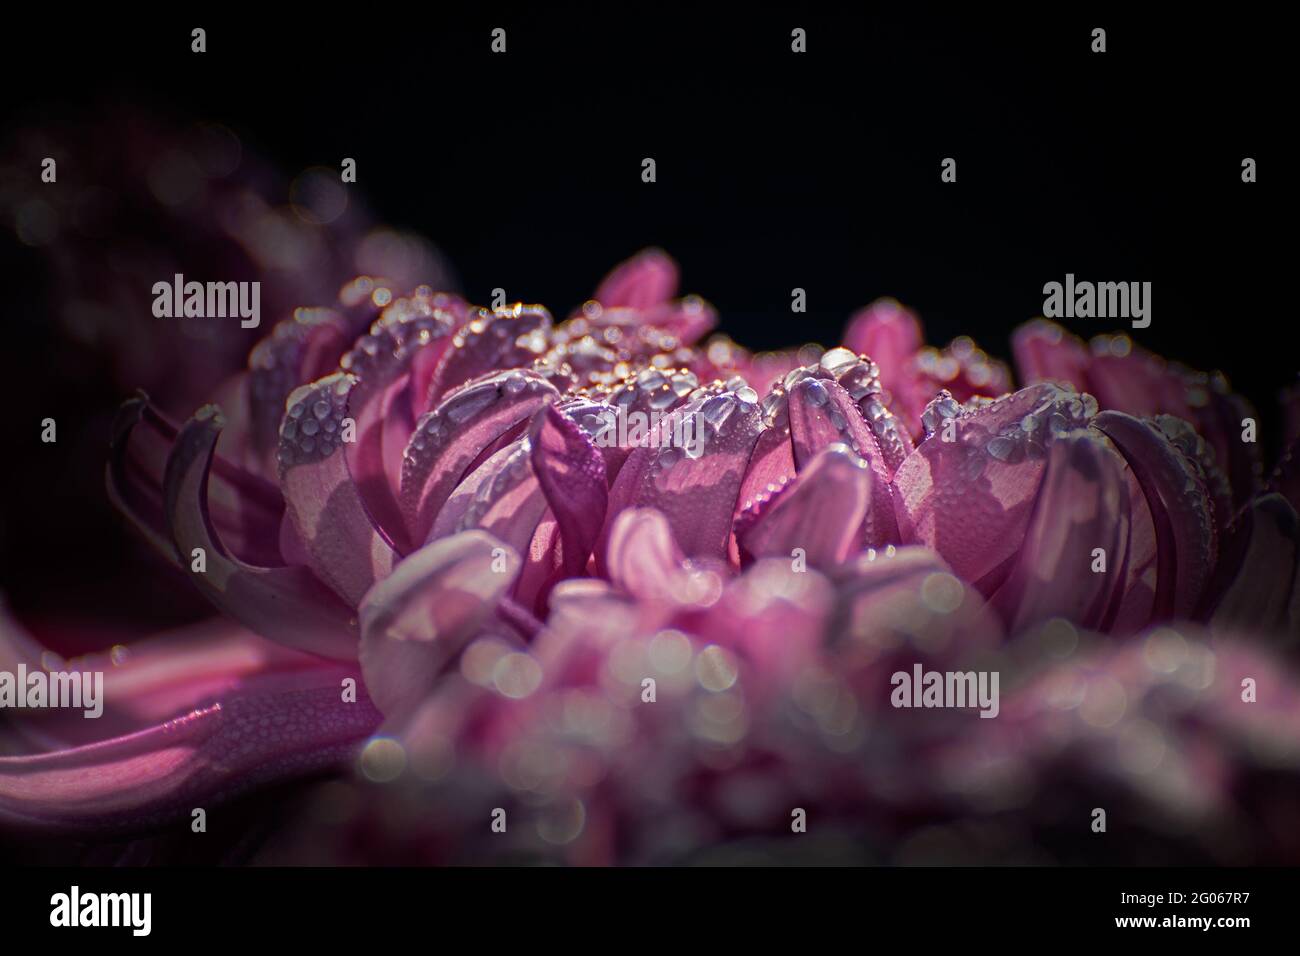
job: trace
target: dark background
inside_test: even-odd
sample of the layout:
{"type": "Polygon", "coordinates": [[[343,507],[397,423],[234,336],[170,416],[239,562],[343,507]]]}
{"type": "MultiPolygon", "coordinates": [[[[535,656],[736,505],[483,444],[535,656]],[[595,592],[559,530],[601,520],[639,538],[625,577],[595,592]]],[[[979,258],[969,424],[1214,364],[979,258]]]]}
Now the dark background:
{"type": "MultiPolygon", "coordinates": [[[[380,220],[421,232],[440,246],[469,298],[485,301],[496,286],[565,315],[614,263],[648,244],[664,247],[681,263],[685,287],[717,305],[724,331],[754,349],[836,339],[848,314],[880,295],[893,295],[919,312],[935,345],[965,332],[1005,359],[1011,330],[1042,310],[1042,285],[1072,272],[1081,280],[1153,282],[1153,324],[1136,341],[1197,368],[1221,368],[1259,408],[1271,461],[1278,389],[1297,375],[1283,242],[1292,221],[1278,131],[1294,122],[1283,24],[1260,7],[1238,7],[1177,21],[1159,12],[974,10],[773,7],[728,9],[631,3],[453,11],[437,5],[257,8],[235,15],[114,13],[112,19],[65,14],[9,25],[0,57],[8,130],[77,118],[126,103],[173,117],[222,122],[288,173],[356,157],[359,188],[380,220]],[[1240,179],[1242,157],[1258,160],[1260,182],[1247,186],[1240,179]],[[508,29],[508,54],[489,53],[492,27],[508,29]],[[790,290],[806,288],[809,313],[791,317],[790,290]],[[790,53],[792,27],[808,30],[808,54],[790,53]],[[208,53],[190,53],[192,27],[207,28],[208,53]],[[958,183],[940,183],[940,160],[957,158],[958,183]],[[1107,28],[1108,52],[1090,53],[1092,27],[1107,28]],[[656,158],[658,182],[642,184],[640,161],[656,158]]],[[[0,588],[46,637],[73,616],[125,632],[143,611],[164,624],[204,613],[194,598],[159,572],[108,509],[101,484],[107,420],[126,392],[96,356],[62,340],[43,310],[51,279],[41,254],[18,245],[8,222],[0,227],[10,394],[15,398],[0,538],[0,588]],[[42,447],[35,422],[48,414],[86,423],[86,440],[42,447]]],[[[1074,320],[1070,327],[1085,337],[1116,327],[1104,320],[1074,320]]]]}

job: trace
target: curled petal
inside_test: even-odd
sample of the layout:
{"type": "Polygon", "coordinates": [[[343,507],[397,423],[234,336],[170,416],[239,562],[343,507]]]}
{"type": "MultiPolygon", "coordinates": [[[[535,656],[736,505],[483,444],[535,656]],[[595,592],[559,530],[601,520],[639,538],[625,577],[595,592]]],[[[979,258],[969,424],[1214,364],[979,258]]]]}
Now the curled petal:
{"type": "Polygon", "coordinates": [[[106,475],[108,497],[117,510],[127,517],[158,554],[175,563],[177,559],[162,511],[162,478],[167,456],[175,437],[175,430],[160,416],[152,413],[148,399],[142,395],[123,403],[113,422],[106,475]],[[142,432],[138,430],[142,423],[148,426],[142,432]],[[143,440],[133,440],[143,434],[143,440]]]}
{"type": "Polygon", "coordinates": [[[820,568],[834,568],[862,546],[861,526],[871,504],[871,484],[868,466],[845,445],[837,443],[822,448],[794,480],[752,510],[743,514],[737,524],[736,537],[742,553],[755,557],[780,556],[788,559],[797,550],[802,550],[809,566],[820,568]]]}
{"type": "Polygon", "coordinates": [[[1158,581],[1154,612],[1157,618],[1188,617],[1194,613],[1213,570],[1217,549],[1216,531],[1208,493],[1193,464],[1157,429],[1122,412],[1106,411],[1097,416],[1093,424],[1109,437],[1124,456],[1142,488],[1153,519],[1157,537],[1158,581]]]}
{"type": "Polygon", "coordinates": [[[990,602],[1001,612],[1010,633],[1019,633],[1037,623],[1057,616],[1090,628],[1107,628],[1116,614],[1126,577],[1129,507],[1123,462],[1096,431],[1081,430],[1058,437],[1050,446],[1044,475],[1014,568],[990,602]]]}
{"type": "Polygon", "coordinates": [[[517,552],[485,532],[475,530],[431,542],[401,561],[388,578],[377,583],[366,595],[359,610],[362,635],[361,661],[367,687],[383,713],[392,716],[418,703],[431,687],[442,667],[493,617],[498,603],[512,584],[521,564],[517,552]]]}
{"type": "Polygon", "coordinates": [[[411,544],[397,504],[403,453],[414,426],[409,394],[415,363],[425,354],[436,357],[446,349],[451,333],[450,317],[430,306],[427,295],[414,300],[402,298],[389,305],[367,333],[340,359],[339,369],[358,380],[348,397],[348,414],[355,420],[356,440],[343,444],[349,471],[370,515],[400,552],[410,551],[411,544]]]}
{"type": "Polygon", "coordinates": [[[545,409],[535,417],[530,433],[533,470],[557,520],[563,544],[565,573],[568,577],[582,574],[597,542],[606,511],[608,492],[604,459],[583,430],[552,406],[545,409]]]}
{"type": "Polygon", "coordinates": [[[297,386],[328,374],[333,370],[352,336],[348,321],[342,313],[326,308],[299,308],[288,318],[277,323],[272,332],[253,349],[249,357],[249,372],[244,384],[248,401],[251,449],[270,474],[274,474],[274,459],[287,397],[297,386]]]}
{"type": "Polygon", "coordinates": [[[866,356],[855,355],[845,348],[827,350],[811,373],[820,378],[830,378],[838,382],[857,405],[874,438],[883,458],[886,472],[890,478],[915,447],[907,430],[895,417],[886,404],[878,366],[866,356]]]}
{"type": "Polygon", "coordinates": [[[424,406],[424,410],[431,410],[454,388],[486,374],[502,370],[531,367],[535,360],[547,352],[552,322],[549,312],[542,306],[517,304],[513,306],[493,311],[482,310],[456,332],[430,380],[424,406]]]}
{"type": "Polygon", "coordinates": [[[877,548],[899,540],[890,474],[874,436],[862,417],[860,410],[842,386],[835,382],[816,378],[807,378],[795,383],[790,391],[790,420],[795,462],[800,469],[806,468],[817,453],[829,445],[842,442],[848,445],[852,452],[867,463],[871,480],[870,507],[864,522],[864,545],[877,548]]]}
{"type": "Polygon", "coordinates": [[[391,541],[380,531],[355,482],[343,446],[355,438],[356,420],[352,416],[349,402],[358,379],[340,372],[298,389],[289,396],[287,411],[282,425],[279,456],[280,480],[289,516],[309,558],[311,569],[354,608],[374,581],[389,574],[397,554],[391,541]]]}
{"type": "Polygon", "coordinates": [[[1085,425],[1096,407],[1087,397],[1049,383],[1039,383],[965,413],[947,397],[933,401],[924,416],[928,434],[895,475],[896,504],[902,540],[936,549],[961,577],[989,595],[1001,584],[1022,542],[1042,476],[1046,447],[1055,435],[1085,425]]]}
{"type": "MultiPolygon", "coordinates": [[[[163,415],[142,394],[122,404],[113,424],[107,472],[108,495],[113,503],[166,559],[175,560],[162,509],[162,486],[166,463],[179,429],[163,415]]],[[[283,503],[278,488],[216,452],[213,456],[208,506],[214,524],[230,551],[247,561],[272,565],[281,564],[277,532],[283,513],[283,503]]]]}
{"type": "Polygon", "coordinates": [[[547,509],[547,502],[532,465],[531,444],[527,438],[521,438],[492,456],[464,480],[439,514],[426,542],[474,529],[483,529],[518,552],[525,552],[547,509]]]}
{"type": "Polygon", "coordinates": [[[157,827],[187,816],[195,806],[211,807],[246,790],[334,766],[354,752],[355,745],[378,726],[380,716],[363,692],[354,703],[345,701],[341,682],[357,672],[332,665],[309,671],[253,677],[188,714],[142,731],[103,742],[40,755],[0,758],[0,820],[21,827],[85,833],[128,832],[157,827]]]}
{"type": "Polygon", "coordinates": [[[559,393],[544,378],[530,371],[516,369],[486,376],[453,391],[437,407],[418,422],[404,453],[399,503],[412,541],[425,540],[441,508],[481,452],[529,419],[542,406],[556,399],[559,393]]]}
{"type": "Polygon", "coordinates": [[[200,410],[180,431],[167,464],[164,486],[166,517],[182,568],[191,568],[194,549],[203,549],[206,570],[190,572],[195,585],[213,604],[239,622],[270,639],[294,648],[343,660],[356,659],[356,633],[350,611],[303,566],[264,568],[251,566],[228,554],[208,517],[207,490],[213,455],[222,424],[218,410],[210,406],[200,410]]]}
{"type": "Polygon", "coordinates": [[[617,515],[612,524],[606,551],[606,572],[611,582],[626,593],[638,598],[661,601],[670,601],[677,591],[676,578],[685,562],[685,557],[675,541],[668,521],[662,513],[650,508],[629,508],[617,515]]]}
{"type": "Polygon", "coordinates": [[[726,560],[732,519],[743,477],[763,422],[753,390],[743,385],[737,390],[710,392],[667,415],[651,432],[646,444],[630,454],[612,487],[604,537],[607,543],[613,520],[625,507],[652,507],[666,516],[674,537],[689,557],[711,556],[726,560]]]}
{"type": "Polygon", "coordinates": [[[636,309],[647,309],[671,299],[677,290],[679,279],[676,263],[660,249],[647,249],[618,265],[602,280],[593,297],[605,307],[626,307],[636,309]]]}
{"type": "Polygon", "coordinates": [[[1089,356],[1086,344],[1056,323],[1041,318],[1018,327],[1012,335],[1012,350],[1021,379],[1027,384],[1047,381],[1068,384],[1081,392],[1089,387],[1086,372],[1089,356]]]}
{"type": "Polygon", "coordinates": [[[1220,567],[1223,574],[1231,576],[1231,580],[1215,602],[1211,622],[1216,631],[1235,630],[1264,634],[1277,633],[1295,635],[1300,632],[1300,621],[1292,617],[1296,604],[1293,593],[1300,563],[1300,528],[1295,509],[1279,494],[1267,494],[1253,501],[1243,514],[1240,524],[1225,545],[1220,567]]]}

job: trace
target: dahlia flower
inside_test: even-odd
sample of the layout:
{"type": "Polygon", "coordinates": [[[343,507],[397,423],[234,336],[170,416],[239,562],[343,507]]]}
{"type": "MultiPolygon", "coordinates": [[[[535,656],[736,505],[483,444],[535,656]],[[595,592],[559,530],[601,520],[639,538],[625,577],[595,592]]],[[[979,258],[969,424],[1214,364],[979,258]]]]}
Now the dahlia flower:
{"type": "MultiPolygon", "coordinates": [[[[914,859],[902,834],[994,808],[1032,814],[1027,793],[1059,784],[1061,764],[1108,779],[1118,805],[1147,807],[1186,823],[1223,809],[1236,783],[1261,762],[1295,773],[1300,699],[1281,657],[1300,626],[1295,485],[1284,469],[1263,492],[1259,458],[1237,438],[1248,410],[1222,379],[1171,366],[1118,335],[1086,345],[1041,320],[1012,338],[1022,383],[965,337],[940,350],[924,346],[916,316],[887,300],[852,317],[841,346],[755,355],[712,332],[716,313],[699,297],[678,298],[676,264],[651,250],[615,268],[583,306],[559,324],[537,304],[485,309],[425,286],[406,292],[379,278],[355,279],[330,307],[297,309],[254,349],[247,369],[185,423],[173,423],[142,394],[125,405],[112,435],[107,484],[113,501],[234,625],[182,642],[158,639],[107,663],[110,739],[91,742],[56,714],[25,722],[24,754],[0,759],[0,817],[63,832],[132,832],[161,827],[265,783],[357,761],[354,784],[376,789],[329,837],[307,841],[324,860],[356,849],[347,837],[400,821],[403,846],[419,861],[550,856],[576,863],[674,860],[740,839],[783,840],[798,810],[827,832],[864,834],[867,859],[914,859]],[[998,720],[890,707],[890,674],[914,665],[1000,671],[1004,696],[998,720]],[[611,421],[637,412],[655,422],[631,447],[607,441],[611,421]],[[1259,704],[1241,703],[1244,677],[1259,683],[1259,704]],[[670,439],[687,423],[700,440],[684,448],[670,439]]],[[[15,631],[1,645],[9,658],[40,662],[41,649],[15,631]]]]}

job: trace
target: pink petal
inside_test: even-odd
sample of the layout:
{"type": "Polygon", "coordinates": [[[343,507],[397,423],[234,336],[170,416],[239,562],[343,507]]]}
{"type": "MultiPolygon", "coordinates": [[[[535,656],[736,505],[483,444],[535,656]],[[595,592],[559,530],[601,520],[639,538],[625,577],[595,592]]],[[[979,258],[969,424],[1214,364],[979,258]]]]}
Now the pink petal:
{"type": "Polygon", "coordinates": [[[362,634],[361,661],[367,688],[382,711],[390,717],[408,710],[423,698],[446,663],[494,617],[498,603],[513,583],[521,564],[518,552],[483,531],[470,531],[429,543],[399,563],[391,574],[368,592],[359,609],[362,634]]]}
{"type": "MultiPolygon", "coordinates": [[[[38,752],[84,744],[141,730],[194,708],[206,700],[236,687],[243,679],[258,674],[319,668],[320,658],[295,652],[218,618],[108,651],[83,656],[60,664],[59,669],[103,673],[103,714],[97,719],[85,719],[83,711],[53,708],[24,711],[22,721],[10,721],[12,732],[0,746],[0,752],[16,753],[13,733],[35,743],[38,752]]],[[[30,669],[45,667],[46,650],[0,608],[0,669],[14,673],[20,661],[30,669]]]]}
{"type": "Polygon", "coordinates": [[[675,541],[668,520],[662,513],[650,508],[629,508],[618,514],[613,521],[606,550],[605,571],[610,581],[622,591],[634,597],[657,601],[670,601],[677,590],[676,578],[686,559],[675,541]]]}
{"type": "Polygon", "coordinates": [[[867,463],[871,480],[870,507],[864,522],[864,546],[877,547],[899,540],[890,474],[875,438],[849,394],[837,382],[816,378],[806,378],[795,383],[789,390],[790,422],[795,461],[798,469],[806,468],[816,454],[829,445],[842,442],[867,463]]]}
{"type": "Polygon", "coordinates": [[[419,421],[404,454],[400,498],[401,507],[412,541],[425,541],[442,506],[483,450],[532,416],[541,407],[559,397],[555,388],[534,372],[518,369],[491,374],[452,391],[436,408],[419,421]]]}
{"type": "Polygon", "coordinates": [[[678,286],[678,271],[676,263],[660,249],[647,249],[618,265],[602,280],[593,297],[605,307],[627,307],[637,309],[646,309],[667,301],[675,294],[678,286]]]}
{"type": "Polygon", "coordinates": [[[213,702],[178,718],[146,730],[96,744],[34,756],[0,758],[0,819],[17,826],[73,832],[135,831],[188,819],[193,808],[212,809],[228,798],[257,787],[334,766],[354,753],[355,745],[375,729],[381,717],[363,693],[353,703],[343,702],[342,681],[357,672],[332,666],[304,672],[251,677],[213,702]]]}
{"type": "Polygon", "coordinates": [[[614,518],[626,507],[652,507],[664,514],[678,543],[689,557],[711,556],[726,560],[733,514],[741,483],[763,422],[754,392],[740,382],[738,389],[706,394],[664,417],[645,447],[637,448],[628,458],[612,486],[604,536],[607,542],[614,518]],[[661,436],[677,435],[680,424],[683,437],[687,427],[693,429],[689,447],[656,447],[661,436]]]}
{"type": "Polygon", "coordinates": [[[1221,572],[1232,578],[1213,604],[1212,626],[1218,631],[1239,631],[1263,635],[1300,633],[1300,621],[1292,617],[1295,606],[1293,591],[1300,565],[1300,528],[1295,509],[1281,495],[1269,494],[1256,499],[1246,510],[1233,536],[1226,542],[1220,564],[1221,572]]]}
{"type": "Polygon", "coordinates": [[[742,554],[754,557],[778,556],[789,560],[795,548],[803,551],[808,566],[833,569],[862,547],[861,526],[871,504],[871,481],[868,466],[845,445],[836,443],[820,450],[794,480],[741,516],[736,528],[736,535],[742,554]]]}
{"type": "Polygon", "coordinates": [[[454,388],[486,374],[510,369],[527,368],[548,350],[552,320],[548,311],[542,306],[517,304],[511,307],[490,311],[483,309],[455,333],[450,347],[443,356],[430,380],[423,410],[432,410],[454,388]]]}
{"type": "Polygon", "coordinates": [[[567,576],[577,576],[583,572],[598,540],[605,516],[608,494],[604,459],[584,431],[553,407],[546,408],[535,417],[529,433],[533,470],[557,520],[564,547],[564,568],[567,576]]]}
{"type": "Polygon", "coordinates": [[[1096,407],[1075,392],[1042,382],[971,411],[963,411],[949,398],[937,399],[926,412],[928,435],[904,463],[894,478],[898,522],[903,541],[923,544],[938,552],[961,578],[989,595],[1001,584],[1023,541],[1042,476],[1046,447],[1054,435],[1085,425],[1096,407]],[[955,441],[944,441],[947,418],[954,418],[951,432],[955,441]]]}
{"type": "Polygon", "coordinates": [[[346,453],[342,450],[344,429],[352,422],[351,396],[358,383],[353,375],[338,373],[296,390],[289,396],[288,409],[282,425],[279,458],[281,486],[294,527],[309,556],[311,569],[354,608],[374,581],[388,575],[397,557],[392,543],[383,535],[368,509],[353,478],[346,453]]]}
{"type": "Polygon", "coordinates": [[[1122,412],[1106,411],[1096,417],[1094,424],[1112,440],[1124,456],[1142,487],[1156,529],[1158,553],[1158,583],[1154,614],[1159,619],[1190,616],[1196,609],[1213,569],[1217,550],[1216,531],[1208,494],[1192,463],[1157,429],[1122,412]]]}
{"type": "Polygon", "coordinates": [[[878,367],[868,357],[855,355],[846,348],[836,348],[823,353],[816,367],[809,369],[815,377],[832,379],[842,386],[856,404],[864,420],[870,429],[883,458],[885,469],[890,479],[914,448],[910,435],[906,427],[897,420],[886,404],[878,367]]]}
{"type": "Polygon", "coordinates": [[[219,412],[210,406],[200,410],[180,431],[167,464],[165,483],[165,510],[180,561],[198,589],[219,609],[263,636],[291,647],[342,660],[355,660],[357,635],[350,610],[302,566],[263,568],[242,563],[224,548],[208,517],[207,490],[214,451],[222,425],[219,412]],[[206,572],[191,572],[193,551],[197,548],[204,549],[206,572]]]}
{"type": "Polygon", "coordinates": [[[914,314],[892,299],[882,299],[854,314],[848,322],[842,344],[853,353],[869,356],[880,368],[880,377],[885,388],[892,391],[902,388],[908,379],[907,367],[912,357],[924,344],[920,323],[914,314]]]}
{"type": "Polygon", "coordinates": [[[1021,380],[1027,384],[1050,381],[1069,385],[1080,392],[1088,387],[1086,372],[1090,357],[1085,343],[1056,323],[1040,319],[1021,325],[1012,335],[1012,349],[1021,380]]]}
{"type": "Polygon", "coordinates": [[[1082,430],[1057,437],[1048,448],[1047,463],[1029,525],[1010,575],[991,599],[1013,635],[1056,616],[1089,628],[1106,630],[1117,612],[1126,577],[1129,507],[1123,460],[1097,432],[1082,430]],[[1096,548],[1104,549],[1105,572],[1093,571],[1096,548]]]}

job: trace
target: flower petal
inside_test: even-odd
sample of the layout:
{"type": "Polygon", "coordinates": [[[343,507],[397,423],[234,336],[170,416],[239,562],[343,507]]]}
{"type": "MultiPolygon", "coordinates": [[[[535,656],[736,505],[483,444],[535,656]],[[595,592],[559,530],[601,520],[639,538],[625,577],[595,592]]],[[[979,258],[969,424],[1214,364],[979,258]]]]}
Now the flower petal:
{"type": "Polygon", "coordinates": [[[349,610],[303,566],[261,568],[245,564],[227,552],[208,518],[207,489],[214,451],[222,425],[219,412],[210,405],[201,410],[180,430],[167,465],[164,487],[166,516],[182,567],[189,568],[194,549],[203,548],[207,570],[190,574],[196,586],[214,605],[234,619],[273,641],[313,653],[342,660],[355,660],[357,635],[349,610]]]}
{"type": "Polygon", "coordinates": [[[600,283],[593,297],[605,307],[625,307],[637,309],[646,309],[669,300],[677,291],[679,279],[676,263],[663,250],[651,248],[643,251],[616,266],[600,283]]]}
{"type": "Polygon", "coordinates": [[[359,610],[362,634],[361,661],[367,688],[382,711],[391,718],[419,703],[447,662],[492,619],[498,603],[516,579],[520,564],[519,553],[485,532],[475,530],[431,542],[401,561],[389,577],[377,583],[366,595],[359,610]]]}
{"type": "Polygon", "coordinates": [[[1046,447],[1055,435],[1086,424],[1095,407],[1087,397],[1049,383],[1039,383],[967,412],[943,395],[930,405],[924,416],[928,434],[895,475],[896,505],[902,541],[930,546],[950,563],[957,575],[989,595],[1001,584],[1022,542],[1042,476],[1046,447]]]}
{"type": "Polygon", "coordinates": [[[1016,634],[1052,617],[1062,617],[1083,627],[1106,629],[1116,614],[1126,577],[1129,507],[1123,460],[1096,431],[1080,430],[1057,437],[1048,450],[1047,463],[1029,524],[1011,574],[990,600],[1007,623],[1009,633],[1016,634]],[[1098,565],[1096,549],[1102,549],[1103,565],[1098,565]]]}
{"type": "Polygon", "coordinates": [[[1109,437],[1124,456],[1142,487],[1156,529],[1158,553],[1158,581],[1154,613],[1157,619],[1189,617],[1196,610],[1213,570],[1217,549],[1216,531],[1208,493],[1194,466],[1158,429],[1122,412],[1106,411],[1096,417],[1093,424],[1109,437]]]}
{"type": "Polygon", "coordinates": [[[820,450],[834,443],[845,443],[856,455],[867,463],[871,480],[870,507],[864,522],[864,546],[877,547],[900,540],[894,505],[894,492],[883,456],[872,432],[863,419],[859,408],[843,387],[834,381],[809,377],[796,382],[789,390],[791,432],[796,466],[803,470],[820,450]]]}
{"type": "Polygon", "coordinates": [[[670,601],[678,590],[676,579],[685,561],[685,557],[675,541],[667,518],[659,511],[649,508],[629,508],[618,514],[612,523],[606,550],[606,574],[614,585],[633,597],[657,601],[670,601]]]}
{"type": "Polygon", "coordinates": [[[304,672],[251,677],[215,700],[186,715],[142,731],[100,743],[41,755],[0,758],[0,820],[25,828],[56,829],[60,834],[135,831],[159,827],[188,816],[194,807],[212,808],[231,796],[284,779],[301,776],[340,763],[379,723],[380,715],[362,692],[355,702],[345,702],[340,686],[356,671],[331,665],[304,672]]]}
{"type": "Polygon", "coordinates": [[[311,561],[310,568],[354,608],[371,584],[389,573],[397,556],[393,545],[380,530],[355,484],[344,445],[356,425],[349,403],[359,380],[347,373],[336,373],[292,392],[282,426],[279,455],[280,479],[288,513],[311,561]]]}
{"type": "Polygon", "coordinates": [[[861,526],[871,504],[871,483],[868,466],[845,445],[836,442],[820,450],[793,481],[743,515],[736,525],[736,536],[743,555],[755,557],[778,556],[789,559],[796,548],[803,550],[808,565],[818,568],[834,568],[862,547],[861,526]]]}
{"type": "Polygon", "coordinates": [[[529,433],[533,470],[557,520],[563,544],[565,576],[577,576],[583,572],[598,540],[604,520],[608,497],[605,463],[600,453],[581,428],[551,406],[544,409],[535,417],[529,433]]]}
{"type": "Polygon", "coordinates": [[[1088,387],[1086,372],[1089,356],[1086,344],[1058,324],[1044,319],[1038,319],[1020,326],[1012,334],[1012,349],[1021,380],[1027,384],[1048,381],[1067,384],[1081,392],[1088,387]]]}
{"type": "Polygon", "coordinates": [[[1221,571],[1232,576],[1223,592],[1213,603],[1212,625],[1216,631],[1235,630],[1265,634],[1300,634],[1300,621],[1291,618],[1295,602],[1292,594],[1300,561],[1300,527],[1295,510],[1287,500],[1278,494],[1267,494],[1250,503],[1231,538],[1226,542],[1220,564],[1221,571]]]}
{"type": "Polygon", "coordinates": [[[249,415],[249,439],[252,451],[263,465],[267,474],[275,474],[275,453],[278,448],[280,427],[284,414],[286,399],[295,388],[330,373],[353,336],[347,318],[340,312],[326,308],[299,308],[288,318],[277,323],[271,333],[254,347],[249,356],[249,370],[245,383],[249,415]]]}
{"type": "Polygon", "coordinates": [[[434,409],[452,389],[486,374],[510,369],[529,368],[538,357],[546,353],[552,324],[550,313],[542,306],[517,303],[513,306],[492,311],[480,309],[475,317],[456,331],[449,348],[443,356],[430,380],[423,409],[427,411],[434,409]]]}
{"type": "Polygon", "coordinates": [[[516,369],[490,374],[454,390],[432,411],[419,420],[404,453],[400,497],[401,508],[412,541],[425,541],[443,505],[483,450],[528,419],[544,405],[557,399],[559,392],[541,376],[531,371],[516,369]]]}
{"type": "Polygon", "coordinates": [[[626,507],[652,507],[665,515],[675,538],[689,557],[711,556],[726,560],[732,521],[741,483],[763,422],[755,393],[741,382],[736,390],[710,391],[661,419],[644,446],[631,453],[612,486],[604,536],[606,542],[615,517],[626,507]]]}

